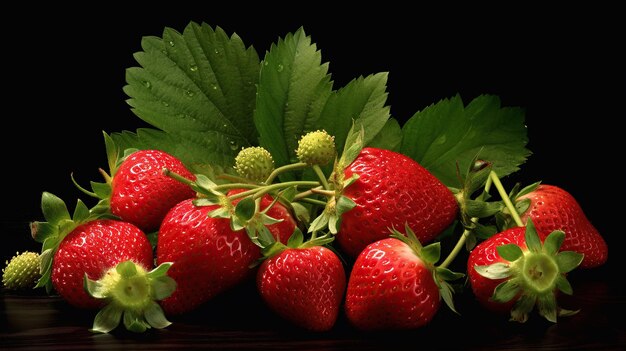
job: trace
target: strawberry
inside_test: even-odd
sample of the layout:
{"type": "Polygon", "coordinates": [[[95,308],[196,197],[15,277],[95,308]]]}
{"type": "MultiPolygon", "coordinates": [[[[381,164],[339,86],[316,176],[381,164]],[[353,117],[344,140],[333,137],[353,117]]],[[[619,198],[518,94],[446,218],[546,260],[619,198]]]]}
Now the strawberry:
{"type": "MultiPolygon", "coordinates": [[[[219,205],[196,206],[191,198],[181,202],[172,208],[164,219],[158,234],[157,255],[157,263],[174,262],[168,274],[179,284],[173,295],[161,302],[167,314],[178,314],[190,311],[220,293],[239,283],[251,275],[250,265],[260,258],[260,250],[250,239],[244,230],[234,231],[228,218],[209,217],[209,213],[216,213],[222,209],[219,205]]],[[[278,240],[286,240],[295,228],[295,222],[287,210],[280,203],[276,203],[268,210],[267,215],[284,220],[267,227],[278,240]]],[[[273,202],[267,194],[261,202],[261,207],[265,208],[273,202]]]]}
{"type": "Polygon", "coordinates": [[[148,272],[154,264],[152,247],[145,234],[133,224],[117,220],[95,217],[79,199],[72,219],[63,201],[52,194],[45,193],[42,197],[42,208],[47,222],[33,222],[31,226],[34,238],[43,243],[43,251],[41,255],[43,274],[37,286],[44,286],[49,290],[53,287],[69,304],[81,308],[95,308],[104,306],[105,302],[111,302],[95,317],[93,331],[107,332],[117,327],[123,315],[124,323],[127,329],[140,333],[150,327],[162,328],[169,325],[156,301],[169,296],[175,287],[175,283],[165,275],[170,264],[166,264],[148,272]]]}
{"type": "Polygon", "coordinates": [[[97,208],[103,211],[107,211],[125,221],[132,223],[148,234],[158,229],[162,220],[171,207],[183,200],[194,197],[195,193],[192,188],[163,174],[163,169],[166,168],[186,178],[194,179],[195,177],[178,158],[159,150],[132,150],[122,158],[118,160],[118,151],[109,136],[105,134],[105,142],[109,159],[110,175],[100,169],[106,181],[105,183],[92,183],[93,192],[84,189],[77,185],[82,191],[91,196],[102,199],[97,208]]]}
{"type": "Polygon", "coordinates": [[[317,331],[328,331],[333,327],[337,319],[346,286],[346,276],[342,263],[336,254],[328,248],[319,245],[327,238],[322,237],[303,243],[302,233],[297,229],[286,246],[281,244],[274,246],[260,267],[257,273],[257,285],[259,293],[268,306],[280,316],[298,326],[308,330],[317,331]]]}
{"type": "Polygon", "coordinates": [[[432,320],[439,308],[442,296],[448,306],[454,311],[451,298],[451,289],[446,280],[461,278],[462,274],[454,273],[442,267],[435,268],[434,263],[439,259],[440,247],[438,242],[423,248],[413,232],[407,225],[406,232],[407,236],[396,231],[390,238],[382,239],[369,245],[360,253],[355,262],[348,283],[345,302],[345,309],[348,320],[357,328],[364,330],[413,329],[426,325],[432,320]]]}
{"type": "Polygon", "coordinates": [[[562,246],[562,250],[571,250],[585,255],[580,268],[594,268],[602,265],[608,260],[608,248],[604,239],[588,219],[576,199],[568,192],[557,186],[541,184],[531,189],[526,189],[522,195],[517,197],[516,201],[520,202],[529,201],[530,203],[526,205],[527,209],[520,215],[523,222],[532,219],[539,233],[549,233],[555,230],[561,230],[565,232],[566,236],[562,246]]]}
{"type": "Polygon", "coordinates": [[[559,291],[568,294],[572,294],[572,288],[565,278],[565,274],[577,267],[582,259],[582,255],[572,251],[558,251],[566,235],[561,231],[554,231],[547,236],[538,234],[533,222],[529,220],[526,227],[515,227],[496,234],[476,246],[470,254],[467,264],[469,280],[473,292],[478,302],[490,310],[498,312],[510,312],[512,320],[524,322],[536,304],[540,314],[550,321],[556,322],[557,315],[566,316],[575,312],[559,308],[556,303],[556,296],[559,291]],[[543,244],[540,237],[545,237],[543,244]]]}
{"type": "Polygon", "coordinates": [[[404,155],[389,150],[367,147],[362,149],[358,157],[344,170],[344,178],[349,179],[355,175],[359,176],[353,183],[343,189],[343,195],[356,203],[355,207],[342,215],[340,228],[337,234],[337,240],[341,249],[351,257],[356,257],[369,244],[381,239],[388,237],[388,228],[401,227],[406,223],[415,230],[419,240],[425,243],[431,241],[454,221],[458,211],[458,206],[455,198],[451,191],[429,172],[415,161],[404,155]]]}

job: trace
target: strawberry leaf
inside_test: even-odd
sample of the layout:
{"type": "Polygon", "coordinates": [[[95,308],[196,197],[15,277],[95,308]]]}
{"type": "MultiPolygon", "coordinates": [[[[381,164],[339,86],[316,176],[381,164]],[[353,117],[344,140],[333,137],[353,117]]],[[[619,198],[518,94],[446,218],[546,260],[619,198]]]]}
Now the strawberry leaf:
{"type": "Polygon", "coordinates": [[[531,153],[526,149],[527,133],[524,123],[524,112],[518,108],[501,107],[499,98],[491,95],[481,95],[465,106],[458,95],[450,99],[445,99],[414,114],[404,125],[402,129],[403,138],[400,151],[414,159],[431,172],[447,186],[458,186],[457,163],[461,169],[466,169],[480,150],[479,158],[492,163],[494,171],[502,177],[515,172],[531,153]]]}
{"type": "Polygon", "coordinates": [[[142,38],[142,51],[133,55],[140,66],[127,69],[124,91],[130,98],[128,102],[135,114],[156,128],[138,130],[136,134],[127,132],[112,136],[121,149],[130,147],[143,148],[159,148],[176,156],[186,163],[208,163],[224,166],[231,165],[239,148],[257,143],[257,135],[252,119],[256,89],[259,73],[259,58],[254,49],[245,47],[241,39],[235,33],[230,37],[219,27],[214,29],[207,25],[191,22],[184,30],[182,34],[170,28],[164,29],[163,38],[147,37],[142,38]]]}
{"type": "MultiPolygon", "coordinates": [[[[311,131],[317,128],[320,115],[332,90],[332,83],[328,74],[328,63],[321,64],[321,54],[301,27],[295,34],[289,34],[283,39],[279,39],[278,43],[271,46],[262,63],[257,92],[256,109],[254,113],[254,122],[259,133],[260,144],[271,153],[277,167],[298,161],[295,152],[298,146],[298,140],[306,132],[311,131]]],[[[282,180],[294,179],[293,173],[284,173],[280,175],[282,180]]]]}
{"type": "Polygon", "coordinates": [[[336,138],[337,153],[341,154],[349,131],[353,123],[362,125],[365,131],[363,143],[368,144],[383,129],[390,115],[389,106],[385,106],[387,98],[386,86],[388,73],[378,73],[365,78],[361,77],[353,80],[345,86],[331,94],[320,116],[318,125],[336,138]]]}
{"type": "Polygon", "coordinates": [[[398,121],[395,119],[391,118],[387,120],[384,126],[381,130],[368,144],[368,146],[373,147],[391,150],[394,151],[398,151],[400,147],[402,139],[402,131],[398,121]]]}

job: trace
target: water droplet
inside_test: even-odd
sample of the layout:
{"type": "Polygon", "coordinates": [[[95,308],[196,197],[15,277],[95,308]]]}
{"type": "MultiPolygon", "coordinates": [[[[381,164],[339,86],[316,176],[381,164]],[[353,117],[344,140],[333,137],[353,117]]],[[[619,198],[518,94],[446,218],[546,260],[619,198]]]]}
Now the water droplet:
{"type": "Polygon", "coordinates": [[[196,72],[198,70],[198,66],[196,65],[191,65],[189,69],[191,70],[189,71],[196,72]]]}
{"type": "Polygon", "coordinates": [[[194,96],[195,94],[195,93],[189,90],[186,90],[185,93],[186,96],[190,98],[194,96]]]}
{"type": "Polygon", "coordinates": [[[213,84],[212,87],[213,90],[217,90],[217,88],[218,90],[217,85],[213,84]]]}
{"type": "Polygon", "coordinates": [[[165,101],[161,101],[162,105],[166,107],[169,107],[169,103],[165,101]]]}
{"type": "Polygon", "coordinates": [[[277,72],[282,72],[284,68],[285,67],[281,64],[280,63],[277,67],[277,72]]]}
{"type": "Polygon", "coordinates": [[[222,127],[226,129],[228,126],[227,124],[223,124],[222,127]]]}
{"type": "Polygon", "coordinates": [[[230,145],[230,149],[234,151],[238,149],[238,144],[233,140],[232,139],[229,143],[230,145]]]}
{"type": "Polygon", "coordinates": [[[219,54],[219,50],[216,48],[214,51],[215,54],[219,54]]]}
{"type": "Polygon", "coordinates": [[[175,43],[174,42],[170,40],[169,42],[168,42],[171,47],[174,47],[175,43]]]}
{"type": "Polygon", "coordinates": [[[151,88],[151,83],[148,81],[143,81],[143,85],[147,88],[151,88]]]}
{"type": "Polygon", "coordinates": [[[264,61],[264,65],[267,66],[268,64],[268,62],[266,61],[264,61]]]}

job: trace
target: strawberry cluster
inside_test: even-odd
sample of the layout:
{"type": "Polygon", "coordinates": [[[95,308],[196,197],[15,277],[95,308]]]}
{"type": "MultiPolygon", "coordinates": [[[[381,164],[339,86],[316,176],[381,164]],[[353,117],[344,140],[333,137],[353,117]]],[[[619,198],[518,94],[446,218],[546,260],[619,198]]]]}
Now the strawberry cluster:
{"type": "Polygon", "coordinates": [[[487,161],[477,160],[465,175],[462,188],[448,188],[420,164],[400,153],[362,145],[362,131],[354,127],[342,154],[337,155],[333,137],[322,131],[309,132],[300,139],[297,162],[275,168],[271,154],[261,147],[243,149],[234,161],[234,167],[220,175],[194,174],[177,158],[160,150],[117,150],[110,137],[105,134],[110,173],[102,171],[105,183],[91,182],[91,190],[78,188],[99,200],[91,209],[79,200],[72,215],[62,200],[46,191],[42,197],[42,210],[46,221],[31,223],[32,237],[43,245],[39,261],[41,274],[36,286],[55,291],[71,305],[81,308],[103,308],[96,316],[92,330],[105,333],[114,329],[121,322],[132,332],[169,326],[166,316],[187,313],[246,280],[255,278],[258,292],[272,311],[298,326],[313,331],[331,330],[342,312],[354,327],[361,330],[413,329],[428,324],[439,310],[442,301],[454,311],[453,294],[465,284],[451,284],[467,274],[469,287],[478,301],[490,310],[510,313],[513,320],[524,322],[534,308],[549,321],[576,313],[557,307],[558,291],[571,295],[573,290],[565,275],[576,267],[595,268],[607,261],[607,244],[587,219],[574,197],[559,187],[537,183],[522,189],[518,185],[508,194],[487,161]],[[454,272],[448,268],[464,247],[468,253],[465,272],[454,272]],[[442,239],[452,237],[459,241],[440,264],[442,239]],[[496,187],[500,200],[491,199],[491,188],[496,187]]]}

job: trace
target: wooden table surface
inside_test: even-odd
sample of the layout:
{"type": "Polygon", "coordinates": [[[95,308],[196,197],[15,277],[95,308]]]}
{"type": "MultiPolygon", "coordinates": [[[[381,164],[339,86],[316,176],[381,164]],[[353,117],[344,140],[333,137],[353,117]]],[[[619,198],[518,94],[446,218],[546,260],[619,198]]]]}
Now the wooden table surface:
{"type": "Polygon", "coordinates": [[[535,349],[562,350],[626,350],[626,331],[624,317],[626,303],[625,292],[617,277],[611,278],[612,270],[609,265],[599,269],[571,272],[570,278],[575,294],[560,302],[563,307],[582,310],[576,316],[560,319],[557,324],[549,323],[534,313],[526,324],[510,323],[506,317],[486,313],[477,305],[468,291],[455,297],[460,316],[442,307],[430,325],[417,330],[397,332],[361,332],[353,329],[342,315],[333,330],[323,333],[312,333],[296,329],[273,315],[262,303],[255,291],[253,283],[249,282],[210,302],[194,312],[171,319],[174,324],[163,330],[151,330],[143,334],[134,334],[121,329],[108,334],[93,334],[88,331],[95,312],[74,309],[58,297],[42,295],[34,292],[17,294],[3,290],[0,301],[0,349],[45,350],[108,349],[140,349],[161,350],[184,349],[281,349],[312,350],[367,349],[410,349],[414,350],[440,348],[479,350],[490,349],[522,350],[535,349]]]}

